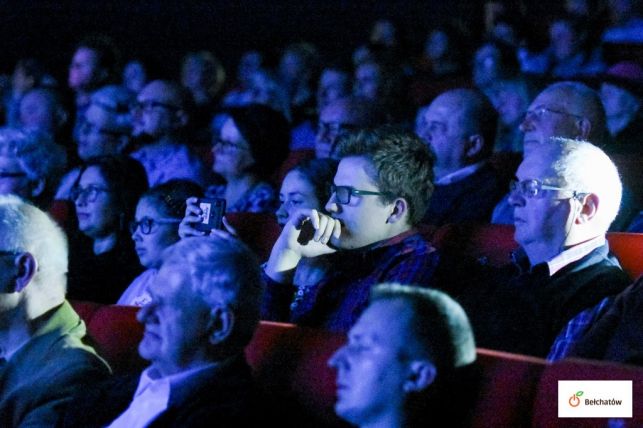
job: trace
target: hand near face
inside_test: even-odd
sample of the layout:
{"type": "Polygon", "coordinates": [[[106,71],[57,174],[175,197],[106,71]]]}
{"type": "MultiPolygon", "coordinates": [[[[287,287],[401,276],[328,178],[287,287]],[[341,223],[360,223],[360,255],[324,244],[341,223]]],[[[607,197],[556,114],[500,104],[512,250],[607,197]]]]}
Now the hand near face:
{"type": "Polygon", "coordinates": [[[336,249],[328,245],[331,238],[339,239],[341,232],[341,225],[339,221],[314,209],[303,209],[294,213],[286,224],[273,249],[266,267],[266,273],[274,280],[281,282],[285,280],[285,275],[296,267],[302,257],[315,257],[326,254],[334,253],[336,249]]]}

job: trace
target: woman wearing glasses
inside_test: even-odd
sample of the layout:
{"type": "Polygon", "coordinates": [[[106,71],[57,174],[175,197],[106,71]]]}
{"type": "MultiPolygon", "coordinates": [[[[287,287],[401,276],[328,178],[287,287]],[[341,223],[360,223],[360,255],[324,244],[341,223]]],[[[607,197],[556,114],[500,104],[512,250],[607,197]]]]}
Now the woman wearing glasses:
{"type": "Polygon", "coordinates": [[[254,212],[273,213],[277,207],[276,191],[268,181],[287,156],[290,137],[289,124],[283,115],[268,107],[261,105],[251,105],[246,107],[231,109],[228,114],[228,118],[224,123],[219,136],[214,140],[213,149],[214,158],[213,171],[218,174],[225,180],[225,184],[210,186],[206,191],[206,196],[226,199],[227,212],[254,212]]]}
{"type": "Polygon", "coordinates": [[[136,204],[142,194],[147,188],[146,172],[140,163],[128,157],[114,156],[90,158],[82,168],[79,178],[72,190],[71,197],[75,205],[79,233],[70,240],[70,260],[68,278],[68,298],[111,304],[115,303],[123,291],[141,271],[127,227],[134,216],[136,204]]]}
{"type": "Polygon", "coordinates": [[[149,189],[141,197],[136,208],[135,218],[130,224],[130,231],[140,263],[146,270],[133,281],[117,302],[120,305],[142,306],[149,302],[150,297],[147,291],[149,285],[156,275],[162,260],[162,254],[165,249],[179,240],[178,230],[179,224],[184,214],[186,205],[185,200],[191,196],[202,197],[203,191],[200,186],[189,180],[175,179],[149,189]]]}

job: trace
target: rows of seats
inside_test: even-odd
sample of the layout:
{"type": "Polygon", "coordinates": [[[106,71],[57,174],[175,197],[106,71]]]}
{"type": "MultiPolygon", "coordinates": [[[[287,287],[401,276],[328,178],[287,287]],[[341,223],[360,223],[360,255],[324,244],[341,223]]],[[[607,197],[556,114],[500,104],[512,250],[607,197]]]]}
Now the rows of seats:
{"type": "MultiPolygon", "coordinates": [[[[473,412],[472,427],[545,427],[562,426],[557,416],[557,380],[632,380],[634,401],[633,418],[620,421],[611,421],[621,427],[643,426],[643,368],[586,360],[566,360],[550,364],[538,358],[483,349],[478,349],[478,357],[482,370],[482,377],[473,412]]],[[[246,351],[246,355],[259,383],[284,403],[305,411],[306,426],[341,426],[333,411],[335,373],[327,364],[328,359],[336,349],[344,343],[344,335],[306,328],[284,323],[262,322],[246,351]]],[[[119,306],[106,306],[83,302],[71,302],[86,323],[97,348],[117,372],[141,369],[144,364],[137,354],[136,346],[142,335],[142,329],[135,319],[136,308],[119,306]]],[[[602,419],[568,419],[563,426],[585,427],[605,427],[609,421],[602,419]]]]}

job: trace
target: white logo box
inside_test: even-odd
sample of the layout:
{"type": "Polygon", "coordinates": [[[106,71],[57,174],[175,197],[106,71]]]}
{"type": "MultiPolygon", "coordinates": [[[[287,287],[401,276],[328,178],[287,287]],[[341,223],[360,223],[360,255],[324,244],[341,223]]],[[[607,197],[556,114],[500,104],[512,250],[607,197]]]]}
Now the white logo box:
{"type": "Polygon", "coordinates": [[[558,382],[558,417],[563,418],[631,418],[633,405],[632,388],[632,381],[610,381],[566,380],[558,382]]]}

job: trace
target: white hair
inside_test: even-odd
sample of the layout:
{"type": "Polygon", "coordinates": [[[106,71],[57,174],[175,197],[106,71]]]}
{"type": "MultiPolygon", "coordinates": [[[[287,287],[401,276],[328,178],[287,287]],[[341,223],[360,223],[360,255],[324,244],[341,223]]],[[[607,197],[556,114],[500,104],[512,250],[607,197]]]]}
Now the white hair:
{"type": "Polygon", "coordinates": [[[42,302],[51,301],[57,305],[65,299],[66,285],[66,276],[68,265],[68,247],[66,235],[58,225],[43,211],[13,195],[1,195],[0,200],[0,235],[2,239],[1,251],[14,252],[29,252],[37,262],[37,269],[31,283],[25,290],[32,299],[38,299],[42,302]]]}
{"type": "Polygon", "coordinates": [[[593,193],[599,197],[599,207],[596,217],[597,224],[605,233],[618,213],[620,207],[622,195],[622,185],[617,168],[610,158],[598,147],[586,141],[555,137],[551,139],[558,153],[552,167],[557,178],[561,181],[561,185],[578,193],[593,193]]]}

